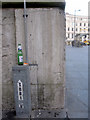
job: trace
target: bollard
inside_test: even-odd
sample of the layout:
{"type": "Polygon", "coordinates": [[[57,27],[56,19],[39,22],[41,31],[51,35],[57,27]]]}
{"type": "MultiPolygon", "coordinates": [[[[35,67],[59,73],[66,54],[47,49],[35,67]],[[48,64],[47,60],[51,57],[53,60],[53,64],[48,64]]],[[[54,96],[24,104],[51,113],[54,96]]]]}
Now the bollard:
{"type": "Polygon", "coordinates": [[[31,112],[31,104],[30,89],[30,80],[29,67],[28,65],[20,66],[16,65],[18,66],[14,66],[12,69],[13,73],[13,78],[14,90],[15,102],[16,114],[16,118],[30,118],[31,112]]]}

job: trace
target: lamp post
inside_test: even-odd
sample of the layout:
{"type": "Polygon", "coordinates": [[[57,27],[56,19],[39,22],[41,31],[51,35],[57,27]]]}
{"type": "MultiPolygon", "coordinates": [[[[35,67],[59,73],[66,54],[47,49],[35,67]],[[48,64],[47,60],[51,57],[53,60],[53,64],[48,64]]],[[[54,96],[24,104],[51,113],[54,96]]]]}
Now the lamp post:
{"type": "Polygon", "coordinates": [[[80,10],[75,10],[74,13],[74,41],[75,39],[75,35],[76,23],[76,12],[78,11],[82,11],[80,10]]]}

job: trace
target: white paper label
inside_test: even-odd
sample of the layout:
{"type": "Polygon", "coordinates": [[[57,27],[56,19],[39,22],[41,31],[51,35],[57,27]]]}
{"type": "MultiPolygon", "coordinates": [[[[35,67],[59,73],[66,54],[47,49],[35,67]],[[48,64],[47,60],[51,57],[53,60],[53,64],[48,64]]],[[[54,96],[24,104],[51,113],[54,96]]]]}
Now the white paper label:
{"type": "Polygon", "coordinates": [[[19,56],[19,62],[23,62],[23,56],[19,56]]]}

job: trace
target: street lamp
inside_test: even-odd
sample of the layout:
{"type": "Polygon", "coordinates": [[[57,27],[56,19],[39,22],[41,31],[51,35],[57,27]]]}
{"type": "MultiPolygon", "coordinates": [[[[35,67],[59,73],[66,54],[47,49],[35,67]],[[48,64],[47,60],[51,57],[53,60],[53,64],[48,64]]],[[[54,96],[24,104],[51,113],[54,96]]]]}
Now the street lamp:
{"type": "Polygon", "coordinates": [[[76,23],[76,12],[81,11],[82,10],[75,10],[74,13],[74,41],[75,39],[75,35],[76,23]]]}

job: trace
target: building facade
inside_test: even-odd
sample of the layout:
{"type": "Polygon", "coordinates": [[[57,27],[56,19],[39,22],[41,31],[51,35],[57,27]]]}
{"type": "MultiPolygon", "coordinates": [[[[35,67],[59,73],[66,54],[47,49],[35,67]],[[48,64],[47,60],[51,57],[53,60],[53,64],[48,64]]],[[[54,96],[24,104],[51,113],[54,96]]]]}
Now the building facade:
{"type": "MultiPolygon", "coordinates": [[[[28,52],[28,60],[30,65],[30,75],[31,105],[32,109],[31,114],[31,118],[35,117],[36,113],[34,114],[35,109],[36,110],[53,110],[51,111],[57,110],[61,111],[63,107],[64,109],[65,91],[65,75],[64,71],[65,67],[64,68],[65,62],[65,36],[66,38],[65,16],[64,12],[65,6],[65,2],[62,3],[62,0],[38,0],[38,2],[31,2],[31,0],[28,0],[27,5],[27,19],[26,17],[27,25],[27,32],[28,46],[27,44],[28,52]]],[[[2,41],[0,52],[2,52],[1,58],[2,62],[1,65],[2,70],[0,75],[2,75],[2,79],[0,89],[2,86],[2,96],[0,96],[2,99],[0,110],[1,111],[3,111],[3,118],[6,113],[11,112],[15,110],[14,93],[13,83],[12,72],[12,67],[17,65],[17,48],[18,44],[22,44],[23,57],[24,63],[25,61],[25,53],[26,55],[25,46],[25,36],[24,15],[23,2],[19,3],[17,2],[13,3],[8,0],[6,3],[2,2],[2,8],[4,9],[0,9],[0,11],[2,14],[0,22],[0,33],[2,29],[1,37],[2,39],[0,42],[2,41]],[[1,109],[2,106],[2,110],[1,109]]],[[[23,94],[23,100],[25,100],[24,97],[27,94],[23,94]]],[[[18,90],[18,86],[16,86],[16,90],[18,90]]],[[[45,116],[46,119],[49,116],[45,116]]],[[[2,0],[5,1],[7,0],[2,0]]],[[[24,88],[23,91],[25,90],[24,88]]]]}
{"type": "Polygon", "coordinates": [[[82,16],[74,15],[67,13],[66,14],[66,41],[70,41],[71,42],[75,39],[77,39],[83,42],[84,40],[88,40],[88,16],[82,16]]]}

